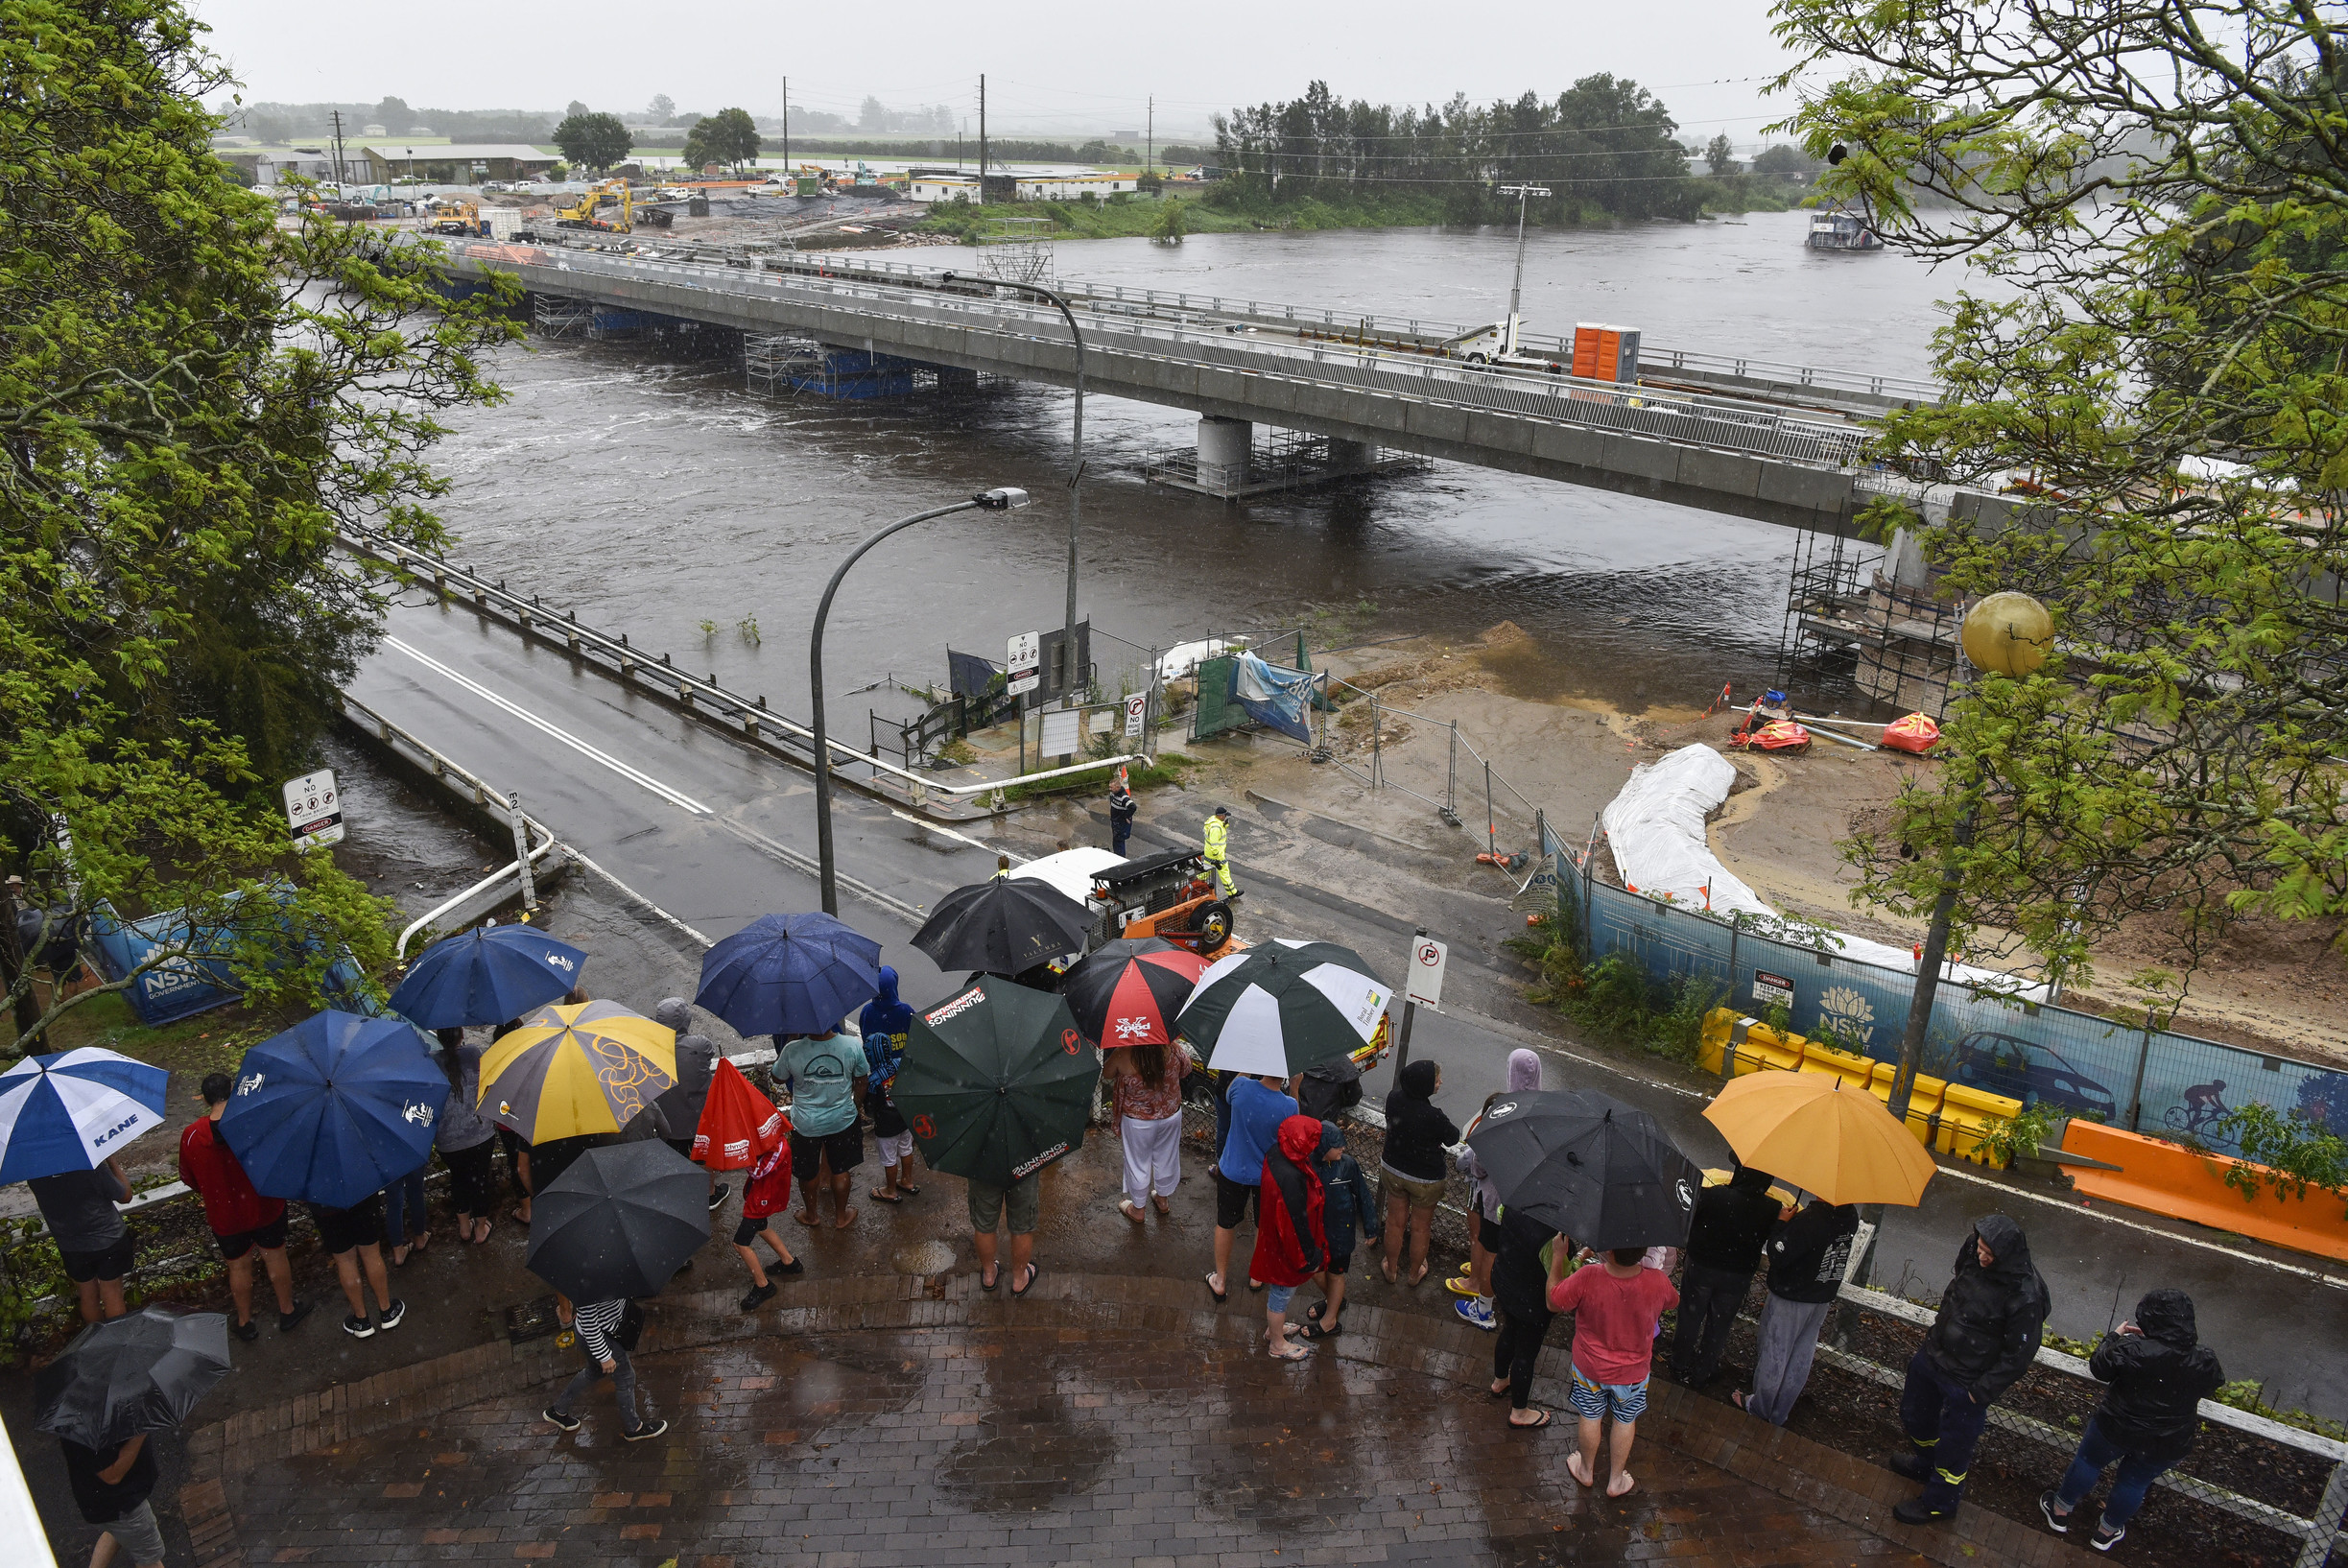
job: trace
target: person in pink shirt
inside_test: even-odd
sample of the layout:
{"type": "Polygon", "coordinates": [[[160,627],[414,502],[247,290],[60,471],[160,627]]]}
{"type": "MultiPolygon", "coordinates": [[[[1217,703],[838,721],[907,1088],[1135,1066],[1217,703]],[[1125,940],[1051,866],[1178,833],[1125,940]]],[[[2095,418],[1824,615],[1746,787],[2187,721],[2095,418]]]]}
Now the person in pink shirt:
{"type": "Polygon", "coordinates": [[[1551,1287],[1549,1300],[1553,1312],[1574,1314],[1571,1402],[1578,1418],[1578,1446],[1566,1464],[1579,1485],[1594,1486],[1603,1421],[1610,1415],[1613,1422],[1605,1493],[1610,1498],[1625,1496],[1636,1484],[1625,1467],[1635,1436],[1635,1423],[1647,1407],[1653,1348],[1661,1313],[1677,1305],[1678,1295],[1666,1273],[1642,1267],[1647,1248],[1631,1246],[1611,1250],[1551,1287]]]}

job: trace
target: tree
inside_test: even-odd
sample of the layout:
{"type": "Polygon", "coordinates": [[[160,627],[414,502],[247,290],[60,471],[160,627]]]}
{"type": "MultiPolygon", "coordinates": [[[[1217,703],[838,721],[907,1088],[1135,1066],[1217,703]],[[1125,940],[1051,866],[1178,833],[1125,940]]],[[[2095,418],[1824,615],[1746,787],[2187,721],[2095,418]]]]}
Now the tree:
{"type": "Polygon", "coordinates": [[[609,113],[572,113],[554,130],[553,140],[568,161],[587,168],[601,170],[612,167],[626,158],[633,146],[631,132],[618,117],[609,113]]]}
{"type": "Polygon", "coordinates": [[[1814,173],[1824,165],[1798,148],[1788,144],[1781,143],[1770,146],[1754,158],[1751,167],[1755,174],[1772,178],[1798,178],[1814,173]]]}
{"type": "Polygon", "coordinates": [[[869,132],[880,133],[888,131],[890,128],[890,116],[889,110],[875,96],[867,95],[860,107],[858,125],[860,129],[869,132]]]}
{"type": "Polygon", "coordinates": [[[1734,157],[1733,145],[1725,132],[1719,132],[1711,139],[1703,154],[1711,174],[1716,178],[1724,177],[1739,172],[1739,165],[1734,157]]]}
{"type": "Polygon", "coordinates": [[[393,134],[405,134],[415,123],[416,115],[405,100],[394,96],[385,96],[373,111],[377,122],[384,126],[387,131],[393,134]]]}
{"type": "Polygon", "coordinates": [[[652,98],[648,108],[648,116],[653,124],[665,124],[675,116],[676,111],[674,100],[666,93],[657,93],[652,98]]]}
{"type": "Polygon", "coordinates": [[[578,100],[571,100],[567,106],[565,111],[565,119],[582,117],[592,112],[584,102],[578,100]]]}
{"type": "MultiPolygon", "coordinates": [[[[440,301],[432,251],[313,216],[281,229],[272,204],[231,184],[208,147],[217,123],[197,98],[229,80],[173,0],[0,0],[0,875],[20,874],[50,933],[78,926],[104,907],[124,917],[185,910],[187,937],[151,962],[218,961],[260,1002],[312,1000],[343,948],[371,965],[388,957],[387,909],[322,853],[289,855],[275,786],[311,764],[344,681],[378,634],[384,604],[380,580],[334,551],[337,531],[368,526],[422,547],[444,537],[430,505],[445,487],[425,463],[443,410],[498,396],[480,372],[482,351],[517,335],[491,299],[440,301]]],[[[18,1052],[68,1011],[136,978],[31,1007],[31,974],[0,970],[18,1052]]]]}
{"type": "MultiPolygon", "coordinates": [[[[1778,0],[1776,27],[1809,83],[1845,70],[1789,121],[1814,156],[1847,153],[1818,182],[1832,196],[1866,206],[1889,245],[1933,259],[1962,257],[2013,287],[2011,298],[1959,297],[1937,343],[1944,401],[1887,417],[1878,446],[1886,463],[1986,489],[2028,476],[2033,508],[2000,524],[1954,522],[1922,532],[1956,592],[2026,589],[2054,612],[2056,644],[2046,669],[2026,679],[1985,678],[1959,697],[1943,726],[1944,767],[1902,796],[1886,829],[1847,844],[1867,899],[1912,913],[1932,902],[1948,865],[1962,925],[2006,933],[2067,975],[2083,977],[2093,941],[2134,914],[2162,915],[2186,974],[2236,915],[2336,920],[2348,913],[2348,611],[2333,587],[2348,570],[2348,113],[2334,21],[2281,0],[2244,0],[2219,35],[2181,0],[2060,4],[2016,12],[1935,0],[1885,9],[1858,0],[1778,0]]],[[[1878,522],[1922,525],[1885,506],[1878,522]]]]}
{"type": "Polygon", "coordinates": [[[738,107],[723,109],[698,122],[688,133],[683,150],[683,162],[697,169],[713,163],[733,167],[756,160],[762,139],[748,111],[738,107]]]}

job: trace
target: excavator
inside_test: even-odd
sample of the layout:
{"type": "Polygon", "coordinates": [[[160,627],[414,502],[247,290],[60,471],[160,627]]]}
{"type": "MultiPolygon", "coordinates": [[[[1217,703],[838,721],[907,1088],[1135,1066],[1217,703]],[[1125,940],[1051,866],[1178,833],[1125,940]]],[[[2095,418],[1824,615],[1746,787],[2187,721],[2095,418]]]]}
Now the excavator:
{"type": "Polygon", "coordinates": [[[453,197],[437,197],[428,203],[419,226],[421,232],[454,237],[491,238],[492,232],[489,224],[481,217],[477,203],[453,197]]]}
{"type": "Polygon", "coordinates": [[[626,178],[612,178],[589,187],[572,207],[557,209],[557,225],[561,227],[583,228],[625,234],[632,232],[633,201],[626,178]],[[616,203],[619,209],[617,222],[607,221],[597,216],[598,208],[607,203],[616,203]]]}

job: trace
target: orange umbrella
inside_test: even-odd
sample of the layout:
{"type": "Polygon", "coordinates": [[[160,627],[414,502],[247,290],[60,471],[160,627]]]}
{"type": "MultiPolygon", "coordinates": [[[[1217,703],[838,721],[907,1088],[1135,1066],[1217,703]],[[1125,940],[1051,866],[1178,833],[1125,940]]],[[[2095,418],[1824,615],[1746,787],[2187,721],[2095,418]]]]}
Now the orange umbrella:
{"type": "Polygon", "coordinates": [[[694,1141],[692,1158],[712,1170],[734,1170],[749,1168],[781,1144],[790,1128],[780,1108],[751,1085],[730,1059],[722,1058],[717,1062],[694,1141]]]}
{"type": "Polygon", "coordinates": [[[1741,1161],[1836,1204],[1874,1202],[1915,1207],[1936,1168],[1931,1156],[1870,1092],[1846,1089],[1838,1076],[1763,1070],[1740,1077],[1728,1085],[1701,1114],[1722,1132],[1741,1161]]]}

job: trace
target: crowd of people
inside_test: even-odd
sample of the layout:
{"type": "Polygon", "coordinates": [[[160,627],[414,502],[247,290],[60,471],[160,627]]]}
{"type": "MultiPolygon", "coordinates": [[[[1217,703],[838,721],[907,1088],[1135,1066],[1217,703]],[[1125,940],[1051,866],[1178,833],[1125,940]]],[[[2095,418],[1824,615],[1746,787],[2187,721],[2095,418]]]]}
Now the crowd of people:
{"type": "MultiPolygon", "coordinates": [[[[1530,1049],[1511,1053],[1506,1083],[1462,1129],[1439,1105],[1442,1070],[1426,1058],[1403,1064],[1386,1100],[1374,1191],[1338,1112],[1361,1092],[1350,1063],[1288,1078],[1207,1072],[1179,1041],[1105,1052],[1103,1102],[1124,1160],[1119,1213],[1136,1226],[1167,1215],[1180,1181],[1185,1086],[1202,1074],[1215,1108],[1213,1266],[1202,1281],[1215,1304],[1229,1302],[1240,1229],[1254,1224],[1243,1280],[1265,1296],[1264,1353],[1293,1365],[1342,1332],[1347,1278],[1364,1247],[1387,1283],[1414,1289],[1430,1276],[1433,1224],[1455,1168],[1468,1182],[1469,1257],[1447,1284],[1460,1320],[1494,1337],[1489,1390],[1512,1431],[1548,1427],[1558,1414],[1532,1401],[1537,1364],[1557,1316],[1571,1316],[1566,1399],[1577,1431],[1564,1465],[1577,1483],[1620,1498],[1637,1486],[1628,1465],[1658,1356],[1672,1379],[1700,1389],[1721,1376],[1730,1333],[1760,1272],[1765,1288],[1750,1382],[1729,1395],[1750,1416],[1782,1427],[1801,1396],[1860,1229],[1855,1208],[1785,1198],[1767,1173],[1741,1167],[1697,1198],[1683,1245],[1593,1250],[1507,1203],[1465,1139],[1498,1099],[1542,1088],[1542,1058],[1530,1049]]],[[[805,1269],[776,1223],[798,1186],[797,1224],[846,1230],[858,1220],[857,1181],[868,1200],[895,1206],[923,1193],[913,1131],[891,1097],[913,1019],[892,969],[881,969],[880,994],[855,1018],[822,1033],[776,1037],[771,1082],[789,1116],[789,1138],[746,1170],[734,1246],[749,1281],[740,1308],[755,1314],[805,1269]],[[880,1176],[862,1178],[870,1132],[880,1176]]],[[[2020,1225],[1995,1213],[1979,1220],[1961,1249],[1933,1324],[1909,1365],[1899,1413],[1909,1445],[1890,1466],[1922,1488],[1896,1515],[1922,1524],[1954,1515],[1990,1412],[2032,1363],[2050,1302],[2020,1225]]],[[[2110,1386],[2064,1476],[2039,1501],[2048,1527],[2065,1533],[2104,1470],[2119,1471],[2087,1542],[2101,1551],[2120,1541],[2151,1483],[2192,1446],[2196,1405],[2223,1381],[2182,1291],[2159,1290],[2094,1353],[2093,1373],[2110,1386]]],[[[618,1133],[527,1143],[479,1106],[483,1042],[438,1032],[451,1095],[434,1131],[460,1246],[486,1245],[502,1220],[528,1228],[534,1198],[596,1143],[656,1137],[690,1154],[719,1053],[683,998],[667,998],[653,1015],[676,1035],[676,1081],[618,1133]]],[[[205,1112],[183,1130],[178,1163],[227,1264],[234,1335],[256,1341],[253,1259],[267,1272],[282,1335],[296,1331],[313,1306],[294,1294],[285,1200],[259,1194],[216,1128],[233,1080],[212,1073],[198,1088],[205,1112]]],[[[399,1327],[407,1311],[390,1277],[432,1243],[420,1167],[346,1209],[308,1205],[346,1303],[344,1332],[360,1339],[399,1327]]],[[[130,1193],[118,1160],[33,1181],[32,1186],[89,1322],[122,1314],[130,1246],[119,1206],[130,1193]]],[[[579,1403],[601,1378],[612,1379],[625,1438],[641,1442],[668,1430],[638,1413],[630,1351],[642,1316],[630,1300],[558,1303],[585,1361],[542,1415],[564,1432],[580,1428],[579,1403]]],[[[1038,1278],[1039,1176],[965,1184],[981,1289],[1025,1295],[1038,1278]]],[[[145,1563],[153,1520],[138,1481],[154,1467],[130,1445],[103,1454],[66,1446],[77,1497],[130,1560],[145,1563]]],[[[707,1206],[717,1212],[732,1188],[710,1175],[707,1206]]]]}

